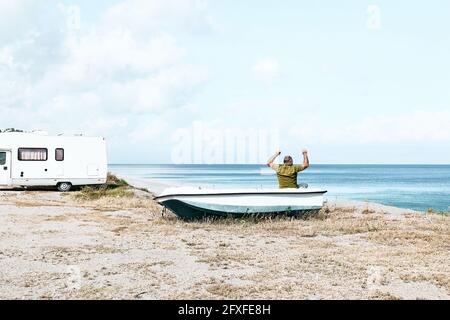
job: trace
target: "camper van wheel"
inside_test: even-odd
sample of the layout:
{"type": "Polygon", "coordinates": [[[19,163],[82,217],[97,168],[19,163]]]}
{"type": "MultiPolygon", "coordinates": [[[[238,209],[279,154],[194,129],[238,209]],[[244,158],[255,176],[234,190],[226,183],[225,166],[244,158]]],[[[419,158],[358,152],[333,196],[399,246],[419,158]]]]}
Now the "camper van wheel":
{"type": "Polygon", "coordinates": [[[57,184],[57,187],[60,192],[66,192],[70,191],[70,190],[72,186],[72,184],[68,182],[62,182],[57,184]]]}

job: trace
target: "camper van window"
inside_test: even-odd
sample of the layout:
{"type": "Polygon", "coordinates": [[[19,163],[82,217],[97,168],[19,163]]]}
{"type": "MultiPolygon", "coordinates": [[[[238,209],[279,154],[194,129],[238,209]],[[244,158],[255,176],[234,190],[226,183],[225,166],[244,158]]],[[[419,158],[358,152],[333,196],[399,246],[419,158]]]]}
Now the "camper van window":
{"type": "Polygon", "coordinates": [[[0,152],[0,165],[5,165],[6,163],[6,152],[0,152]]]}
{"type": "Polygon", "coordinates": [[[60,148],[56,148],[58,149],[55,149],[55,160],[58,161],[64,161],[64,149],[60,148]]]}
{"type": "Polygon", "coordinates": [[[19,148],[18,153],[18,157],[19,161],[47,161],[48,157],[48,150],[43,148],[19,148]]]}

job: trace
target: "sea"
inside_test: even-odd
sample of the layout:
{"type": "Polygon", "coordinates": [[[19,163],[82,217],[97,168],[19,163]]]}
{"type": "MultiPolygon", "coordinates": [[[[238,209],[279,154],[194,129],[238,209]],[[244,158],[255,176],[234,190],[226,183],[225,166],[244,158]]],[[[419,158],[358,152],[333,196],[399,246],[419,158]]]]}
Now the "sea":
{"type": "MultiPolygon", "coordinates": [[[[415,210],[424,211],[431,209],[437,212],[450,212],[450,165],[348,165],[314,164],[298,175],[298,182],[307,184],[311,187],[327,190],[326,198],[330,200],[351,200],[366,201],[415,210]]],[[[262,165],[184,165],[162,164],[158,165],[126,164],[113,164],[108,167],[111,172],[124,176],[157,181],[170,185],[185,185],[215,188],[274,188],[278,187],[276,174],[270,169],[262,165]]]]}

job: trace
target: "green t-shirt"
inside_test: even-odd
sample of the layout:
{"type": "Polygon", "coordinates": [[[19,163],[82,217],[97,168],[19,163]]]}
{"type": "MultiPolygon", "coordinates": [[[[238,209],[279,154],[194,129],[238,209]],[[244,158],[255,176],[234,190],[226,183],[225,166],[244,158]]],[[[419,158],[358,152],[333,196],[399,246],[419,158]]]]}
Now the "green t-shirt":
{"type": "Polygon", "coordinates": [[[272,168],[276,171],[279,183],[279,187],[282,189],[287,188],[297,188],[299,187],[297,183],[297,176],[298,172],[304,171],[304,167],[301,165],[294,165],[290,166],[284,165],[273,165],[272,168]]]}

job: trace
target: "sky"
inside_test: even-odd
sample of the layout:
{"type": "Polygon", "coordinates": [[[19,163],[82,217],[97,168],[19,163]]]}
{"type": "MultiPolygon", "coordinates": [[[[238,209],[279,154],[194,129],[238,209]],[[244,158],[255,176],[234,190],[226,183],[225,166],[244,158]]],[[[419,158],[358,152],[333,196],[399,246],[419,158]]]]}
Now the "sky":
{"type": "Polygon", "coordinates": [[[409,163],[450,164],[450,18],[450,2],[442,0],[431,0],[426,2],[345,0],[341,1],[285,1],[167,0],[79,0],[0,0],[0,128],[17,128],[27,130],[45,130],[51,133],[82,133],[107,137],[110,163],[263,163],[277,148],[301,162],[301,149],[308,148],[312,163],[409,163]]]}

